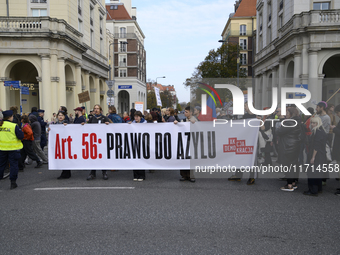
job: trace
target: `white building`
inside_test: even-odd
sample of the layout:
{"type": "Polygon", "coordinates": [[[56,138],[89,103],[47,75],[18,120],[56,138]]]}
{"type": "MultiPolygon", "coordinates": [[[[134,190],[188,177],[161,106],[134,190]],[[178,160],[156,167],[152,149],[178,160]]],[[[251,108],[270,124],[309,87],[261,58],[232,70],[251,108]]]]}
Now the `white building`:
{"type": "MultiPolygon", "coordinates": [[[[254,66],[256,82],[255,87],[255,105],[257,109],[272,105],[272,87],[276,87],[280,88],[293,86],[299,84],[308,84],[308,88],[312,95],[311,99],[306,106],[313,106],[312,101],[326,101],[340,86],[340,1],[336,0],[257,0],[257,10],[256,53],[254,66]]],[[[336,105],[340,103],[340,92],[329,102],[336,105]]],[[[296,97],[293,94],[287,97],[296,97]]]]}

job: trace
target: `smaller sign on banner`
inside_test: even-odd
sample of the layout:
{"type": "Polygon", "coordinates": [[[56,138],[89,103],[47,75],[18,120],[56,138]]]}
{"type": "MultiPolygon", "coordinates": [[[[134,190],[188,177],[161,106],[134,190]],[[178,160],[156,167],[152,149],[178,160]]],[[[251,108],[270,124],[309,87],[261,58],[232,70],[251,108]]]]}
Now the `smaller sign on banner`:
{"type": "Polygon", "coordinates": [[[118,89],[132,89],[132,85],[120,85],[119,84],[118,89]]]}
{"type": "Polygon", "coordinates": [[[82,103],[84,103],[91,100],[90,99],[89,91],[84,91],[86,92],[80,93],[78,95],[80,105],[82,103]]]}
{"type": "Polygon", "coordinates": [[[108,96],[107,101],[107,105],[111,106],[114,105],[114,98],[113,97],[109,98],[108,96]]]}
{"type": "Polygon", "coordinates": [[[22,100],[22,104],[27,104],[27,99],[22,99],[21,102],[22,100]]]}
{"type": "Polygon", "coordinates": [[[29,87],[26,87],[22,86],[21,89],[21,94],[24,95],[29,95],[29,87]]]}
{"type": "Polygon", "coordinates": [[[157,104],[157,106],[162,106],[161,98],[160,97],[159,88],[154,87],[155,91],[156,98],[157,104]]]}

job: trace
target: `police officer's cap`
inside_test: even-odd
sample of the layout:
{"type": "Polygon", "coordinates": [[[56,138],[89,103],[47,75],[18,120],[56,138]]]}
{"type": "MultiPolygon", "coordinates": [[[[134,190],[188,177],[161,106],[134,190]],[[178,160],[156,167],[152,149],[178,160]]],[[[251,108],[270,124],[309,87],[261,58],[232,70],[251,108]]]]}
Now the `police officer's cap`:
{"type": "Polygon", "coordinates": [[[2,114],[3,114],[3,118],[4,118],[8,117],[13,116],[13,111],[11,110],[6,110],[8,111],[3,111],[2,114]]]}
{"type": "Polygon", "coordinates": [[[44,113],[46,111],[42,109],[40,109],[39,108],[38,113],[44,113]]]}

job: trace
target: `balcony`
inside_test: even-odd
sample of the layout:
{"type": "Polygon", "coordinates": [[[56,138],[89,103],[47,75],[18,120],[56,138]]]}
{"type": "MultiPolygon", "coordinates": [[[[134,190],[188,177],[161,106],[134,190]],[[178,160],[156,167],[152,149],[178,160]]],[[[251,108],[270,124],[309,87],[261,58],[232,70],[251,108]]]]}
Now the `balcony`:
{"type": "Polygon", "coordinates": [[[47,3],[47,0],[31,0],[31,3],[47,3]]]}
{"type": "Polygon", "coordinates": [[[137,39],[137,35],[134,33],[115,33],[114,36],[114,38],[118,38],[133,39],[137,39]]]}
{"type": "Polygon", "coordinates": [[[119,67],[126,67],[127,65],[127,63],[123,61],[120,61],[119,63],[119,67]]]}
{"type": "Polygon", "coordinates": [[[65,21],[48,17],[9,17],[11,18],[4,17],[0,17],[0,37],[9,37],[11,38],[16,37],[21,38],[27,36],[37,35],[42,36],[53,37],[62,35],[64,37],[68,38],[77,43],[82,43],[83,39],[81,33],[71,26],[65,21]]]}

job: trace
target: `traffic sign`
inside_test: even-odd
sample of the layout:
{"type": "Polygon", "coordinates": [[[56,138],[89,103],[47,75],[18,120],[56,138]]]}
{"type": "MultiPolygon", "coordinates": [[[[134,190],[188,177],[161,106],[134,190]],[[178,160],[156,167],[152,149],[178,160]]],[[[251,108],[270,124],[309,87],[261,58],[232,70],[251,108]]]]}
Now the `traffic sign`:
{"type": "Polygon", "coordinates": [[[107,105],[112,106],[110,105],[114,105],[114,98],[113,97],[109,98],[108,96],[107,101],[107,105]]]}
{"type": "Polygon", "coordinates": [[[26,87],[22,86],[21,89],[21,94],[24,95],[29,95],[29,87],[26,87]]]}
{"type": "MultiPolygon", "coordinates": [[[[295,87],[298,88],[303,88],[308,90],[308,84],[296,84],[295,87]]],[[[302,96],[300,97],[305,96],[306,96],[303,92],[302,94],[300,93],[295,93],[295,96],[302,96]]]]}
{"type": "Polygon", "coordinates": [[[6,86],[20,89],[20,87],[21,81],[4,81],[4,86],[6,86]]]}
{"type": "Polygon", "coordinates": [[[110,90],[111,90],[114,85],[115,81],[114,83],[114,80],[107,80],[106,83],[108,86],[110,90]]]}
{"type": "Polygon", "coordinates": [[[107,93],[108,98],[109,97],[113,97],[114,95],[114,91],[112,90],[108,90],[107,93]]]}

